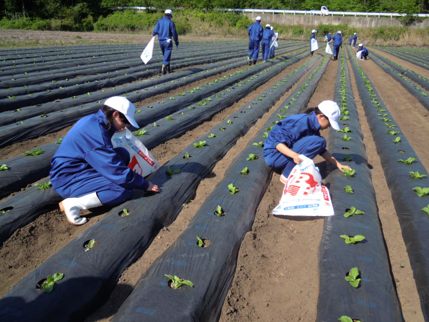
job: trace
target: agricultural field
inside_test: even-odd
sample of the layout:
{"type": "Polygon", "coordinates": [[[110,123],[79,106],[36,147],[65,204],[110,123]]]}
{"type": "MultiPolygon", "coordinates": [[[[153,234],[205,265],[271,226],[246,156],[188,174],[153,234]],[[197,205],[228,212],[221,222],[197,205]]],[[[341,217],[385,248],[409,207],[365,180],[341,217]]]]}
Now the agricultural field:
{"type": "Polygon", "coordinates": [[[247,42],[234,40],[187,41],[173,50],[172,74],[158,75],[162,59],[158,47],[148,66],[140,61],[141,44],[88,44],[0,50],[0,258],[0,321],[13,321],[305,321],[429,321],[429,260],[427,256],[429,241],[429,150],[426,145],[429,138],[429,48],[370,47],[370,60],[357,61],[353,47],[342,46],[339,61],[333,61],[321,51],[310,57],[307,42],[281,40],[274,59],[247,66],[247,42]],[[59,197],[49,183],[50,160],[65,134],[78,119],[97,110],[105,99],[115,95],[124,95],[137,105],[136,119],[142,127],[134,133],[151,151],[163,166],[148,178],[162,187],[159,194],[136,193],[133,199],[111,209],[101,208],[90,212],[88,224],[77,227],[69,224],[58,208],[59,197]],[[336,100],[342,109],[341,130],[323,133],[334,156],[356,170],[347,176],[316,159],[333,201],[336,216],[324,218],[279,219],[270,215],[281,196],[283,187],[278,176],[265,166],[262,153],[264,139],[277,121],[326,99],[336,100]]]}

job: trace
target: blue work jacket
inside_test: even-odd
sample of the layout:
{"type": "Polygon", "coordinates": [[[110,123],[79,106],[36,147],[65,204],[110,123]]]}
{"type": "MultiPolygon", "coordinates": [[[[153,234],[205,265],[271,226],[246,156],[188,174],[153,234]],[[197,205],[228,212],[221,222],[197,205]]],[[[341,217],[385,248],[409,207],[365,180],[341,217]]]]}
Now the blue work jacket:
{"type": "Polygon", "coordinates": [[[249,39],[251,40],[255,40],[260,41],[262,38],[263,33],[263,29],[259,22],[254,22],[253,24],[248,27],[248,31],[249,39]]]}
{"type": "Polygon", "coordinates": [[[103,176],[113,183],[128,189],[136,188],[140,189],[147,190],[149,183],[140,175],[132,171],[114,149],[112,144],[111,139],[115,131],[113,128],[108,129],[108,121],[103,111],[99,110],[98,112],[84,117],[77,122],[66,135],[51,161],[50,179],[52,184],[55,189],[67,189],[75,185],[79,185],[83,182],[103,176]]]}
{"type": "Polygon", "coordinates": [[[162,18],[158,20],[152,34],[153,36],[158,35],[158,40],[161,41],[165,41],[169,39],[174,39],[175,44],[178,45],[179,43],[178,36],[174,22],[168,17],[167,16],[163,16],[162,18]]]}
{"type": "MultiPolygon", "coordinates": [[[[308,114],[296,114],[288,117],[277,123],[269,133],[268,137],[264,143],[264,157],[268,157],[274,153],[279,153],[275,147],[280,143],[284,144],[291,149],[295,143],[302,138],[311,135],[315,135],[320,136],[320,125],[317,119],[315,112],[308,114]]],[[[323,150],[320,154],[322,154],[327,150],[323,150]]]]}
{"type": "Polygon", "coordinates": [[[273,36],[274,36],[274,32],[268,27],[266,27],[263,31],[263,33],[262,40],[268,43],[270,43],[273,36]]]}
{"type": "Polygon", "coordinates": [[[338,46],[342,45],[342,35],[338,33],[337,33],[333,36],[332,40],[333,38],[334,45],[338,46]]]}
{"type": "Polygon", "coordinates": [[[311,33],[310,40],[312,39],[316,39],[316,33],[311,33]]]}

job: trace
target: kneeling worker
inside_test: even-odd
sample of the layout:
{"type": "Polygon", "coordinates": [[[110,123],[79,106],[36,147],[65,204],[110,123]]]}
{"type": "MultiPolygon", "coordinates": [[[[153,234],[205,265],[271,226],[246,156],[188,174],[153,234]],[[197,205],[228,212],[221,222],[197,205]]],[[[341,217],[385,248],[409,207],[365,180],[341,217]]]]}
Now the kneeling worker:
{"type": "Polygon", "coordinates": [[[130,155],[124,148],[113,148],[111,139],[115,131],[122,131],[128,126],[139,127],[134,117],[136,108],[127,98],[119,96],[107,98],[102,109],[95,113],[84,117],[75,124],[66,135],[51,161],[50,179],[54,189],[64,199],[59,205],[61,211],[65,213],[68,221],[75,225],[82,225],[87,222],[87,218],[81,217],[79,211],[102,206],[115,206],[131,198],[133,189],[140,189],[159,193],[159,187],[146,180],[140,175],[132,171],[128,166],[130,155]]]}
{"type": "Polygon", "coordinates": [[[364,47],[362,43],[360,45],[359,43],[358,49],[356,54],[357,58],[361,59],[362,60],[367,60],[368,58],[369,53],[367,48],[364,47]]]}

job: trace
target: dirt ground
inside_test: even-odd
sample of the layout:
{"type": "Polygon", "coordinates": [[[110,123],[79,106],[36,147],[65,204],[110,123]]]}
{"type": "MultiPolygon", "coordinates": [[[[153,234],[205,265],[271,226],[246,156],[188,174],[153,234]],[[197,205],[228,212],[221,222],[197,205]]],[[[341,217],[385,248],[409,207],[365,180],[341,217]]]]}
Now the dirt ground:
{"type": "MultiPolygon", "coordinates": [[[[246,235],[239,253],[235,277],[222,309],[220,322],[239,321],[316,321],[319,286],[318,264],[319,260],[319,247],[323,229],[324,219],[302,220],[282,220],[269,215],[278,202],[283,187],[277,175],[274,175],[258,208],[252,230],[246,235]]],[[[78,235],[103,218],[103,214],[92,216],[88,224],[80,227],[72,227],[56,210],[41,216],[32,223],[19,230],[0,247],[0,277],[0,296],[4,295],[21,277],[32,270],[78,235]]],[[[366,120],[358,93],[354,85],[354,92],[372,176],[383,231],[399,298],[406,321],[415,322],[424,321],[412,272],[398,222],[379,158],[366,120]]],[[[262,126],[269,115],[265,114],[237,143],[213,169],[213,176],[202,181],[197,190],[195,198],[185,206],[173,224],[162,229],[143,256],[123,273],[111,296],[105,305],[86,319],[86,321],[109,321],[132,290],[139,278],[188,225],[196,211],[223,176],[229,165],[262,126]]],[[[426,168],[429,169],[429,152],[424,142],[429,136],[429,112],[397,82],[370,60],[360,62],[368,76],[374,83],[384,101],[426,168]]],[[[295,64],[226,110],[182,136],[157,147],[152,151],[161,162],[165,162],[229,114],[248,102],[300,65],[295,64]]],[[[333,99],[338,63],[331,61],[309,104],[314,105],[325,99],[333,99]]],[[[52,137],[45,137],[26,144],[17,145],[8,151],[12,154],[24,151],[29,145],[52,141],[52,137]]],[[[420,68],[396,58],[398,62],[417,72],[420,68]]],[[[63,38],[77,37],[79,33],[71,33],[63,38]]],[[[112,35],[108,34],[96,39],[107,39],[112,35]]],[[[151,100],[146,100],[136,105],[143,106],[151,100]]],[[[125,41],[134,42],[133,36],[125,41]]],[[[30,32],[29,37],[38,37],[30,32]]],[[[188,86],[197,86],[200,82],[188,86]]],[[[289,96],[290,90],[283,98],[289,96]]],[[[48,32],[44,37],[49,38],[48,32]]]]}

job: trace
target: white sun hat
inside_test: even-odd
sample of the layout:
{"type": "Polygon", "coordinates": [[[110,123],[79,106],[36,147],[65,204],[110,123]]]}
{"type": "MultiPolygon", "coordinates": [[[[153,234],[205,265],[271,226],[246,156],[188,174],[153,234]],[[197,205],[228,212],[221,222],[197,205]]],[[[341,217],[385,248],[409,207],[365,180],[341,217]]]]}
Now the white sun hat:
{"type": "Polygon", "coordinates": [[[166,9],[164,13],[168,15],[172,15],[172,10],[170,9],[166,9]]]}
{"type": "Polygon", "coordinates": [[[314,33],[318,32],[314,29],[310,32],[314,33]]]}
{"type": "Polygon", "coordinates": [[[257,21],[261,21],[261,16],[257,16],[255,20],[257,21]]]}
{"type": "Polygon", "coordinates": [[[267,27],[267,28],[272,26],[269,25],[271,24],[266,24],[265,27],[267,27]]]}
{"type": "Polygon", "coordinates": [[[341,31],[337,31],[338,35],[339,34],[343,33],[341,31]]]}
{"type": "Polygon", "coordinates": [[[362,47],[363,47],[363,44],[361,43],[357,46],[362,47]]]}
{"type": "Polygon", "coordinates": [[[132,126],[136,128],[140,128],[134,117],[136,109],[135,105],[128,100],[127,98],[120,96],[114,96],[109,98],[104,102],[104,105],[110,107],[115,110],[121,112],[132,126]]]}
{"type": "Polygon", "coordinates": [[[340,109],[337,103],[331,100],[323,100],[318,106],[319,110],[328,118],[329,122],[333,129],[337,130],[336,131],[340,130],[340,126],[339,126],[338,122],[340,115],[340,109]]]}

